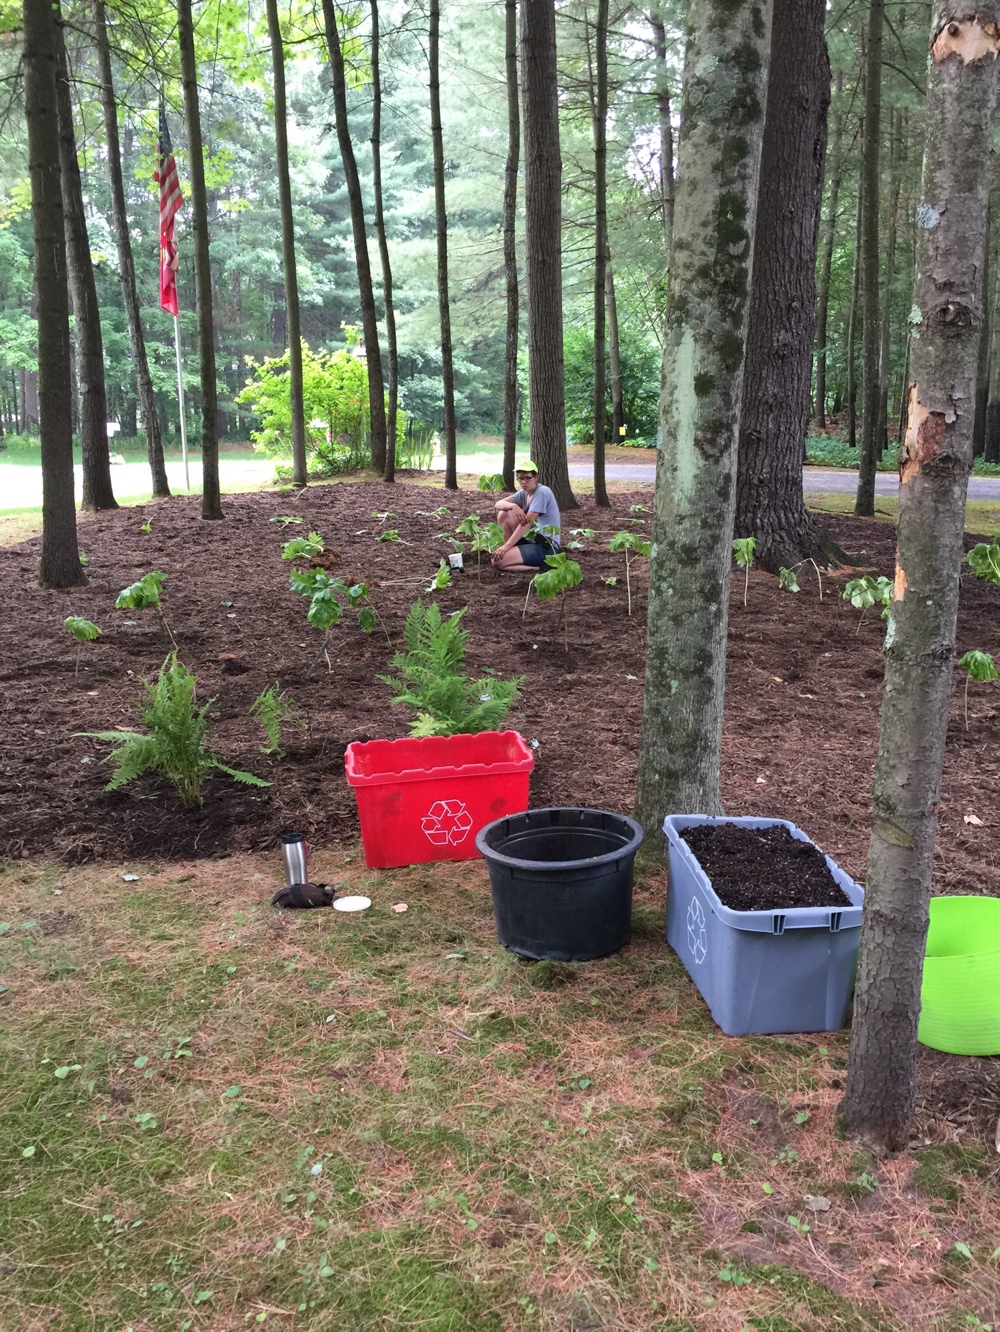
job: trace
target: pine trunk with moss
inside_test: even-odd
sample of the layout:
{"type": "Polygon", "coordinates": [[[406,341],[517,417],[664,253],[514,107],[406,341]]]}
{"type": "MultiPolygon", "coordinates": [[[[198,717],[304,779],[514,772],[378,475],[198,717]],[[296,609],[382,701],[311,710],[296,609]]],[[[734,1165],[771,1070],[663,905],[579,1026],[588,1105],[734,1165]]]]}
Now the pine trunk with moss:
{"type": "Polygon", "coordinates": [[[740,408],[772,11],[766,0],[692,0],[688,13],[672,264],[669,280],[647,624],[647,654],[635,817],[656,837],[667,812],[719,812],[724,678],[740,408]]]}
{"type": "Polygon", "coordinates": [[[981,273],[986,260],[989,173],[1000,79],[1000,3],[936,6],[932,24],[921,201],[918,210],[916,273],[906,429],[901,451],[896,569],[886,645],[886,667],[866,891],[844,1113],[849,1131],[885,1151],[905,1147],[914,1106],[917,1029],[943,759],[950,702],[968,476],[971,465],[979,340],[984,317],[981,273]]]}

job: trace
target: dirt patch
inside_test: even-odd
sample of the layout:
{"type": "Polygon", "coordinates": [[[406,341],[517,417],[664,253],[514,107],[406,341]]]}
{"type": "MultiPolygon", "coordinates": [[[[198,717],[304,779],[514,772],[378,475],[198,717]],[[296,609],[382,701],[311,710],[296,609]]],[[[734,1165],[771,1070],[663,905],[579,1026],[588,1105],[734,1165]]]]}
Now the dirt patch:
{"type": "MultiPolygon", "coordinates": [[[[275,848],[282,831],[300,830],[317,846],[344,846],[359,837],[355,800],[343,776],[343,752],[349,741],[403,735],[409,723],[376,674],[386,671],[408,608],[427,585],[448,545],[438,538],[471,512],[487,519],[491,502],[482,493],[372,484],[317,487],[298,497],[263,493],[225,498],[225,522],[203,522],[197,500],[184,497],[95,516],[81,529],[90,585],[64,593],[38,590],[38,541],[0,550],[0,619],[5,635],[0,667],[0,854],[66,861],[200,858],[275,848]],[[212,698],[213,743],[227,762],[272,781],[267,790],[246,789],[219,775],[209,780],[203,807],[186,811],[172,791],[146,778],[115,794],[106,791],[105,747],[75,733],[137,725],[142,678],[154,675],[169,646],[152,613],[114,610],[117,592],[153,568],[168,574],[163,604],[186,664],[197,673],[201,700],[212,698]],[[362,633],[351,616],[333,633],[327,662],[318,656],[321,636],[305,622],[306,600],[290,591],[281,540],[316,528],[339,553],[338,575],[367,582],[388,635],[362,633]],[[262,755],[260,730],[246,718],[250,702],[275,679],[302,704],[309,731],[288,738],[284,760],[262,755]],[[63,619],[81,614],[101,625],[103,636],[82,648],[80,672],[63,619]],[[272,519],[290,512],[304,521],[283,531],[272,519]],[[401,541],[376,541],[381,527],[399,530],[401,541]]],[[[791,818],[860,882],[865,872],[881,681],[883,626],[875,615],[860,617],[839,595],[844,579],[825,578],[822,602],[813,585],[788,595],[769,574],[751,572],[747,608],[740,587],[731,601],[723,777],[727,812],[791,818]]],[[[563,648],[559,604],[525,603],[526,581],[476,568],[476,556],[437,599],[446,612],[467,605],[468,669],[525,676],[524,690],[509,723],[538,744],[531,805],[583,804],[627,813],[633,801],[642,692],[646,576],[642,560],[633,564],[634,614],[627,616],[623,559],[604,548],[612,533],[649,517],[629,505],[650,500],[646,491],[614,496],[611,510],[596,509],[590,497],[565,517],[565,528],[596,528],[578,554],[586,581],[569,596],[568,651],[563,648]]],[[[936,892],[1000,893],[1000,718],[997,686],[973,685],[966,731],[958,680],[948,740],[936,861],[936,892]]],[[[963,576],[958,644],[1000,654],[1000,589],[979,582],[963,576]]],[[[892,575],[894,530],[873,521],[831,517],[824,524],[839,545],[858,552],[875,572],[892,575]]]]}
{"type": "Polygon", "coordinates": [[[753,829],[727,823],[686,829],[679,835],[691,848],[722,903],[735,911],[783,910],[807,907],[851,906],[850,899],[833,878],[822,854],[813,845],[794,839],[788,829],[779,825],[765,829],[753,829]]]}

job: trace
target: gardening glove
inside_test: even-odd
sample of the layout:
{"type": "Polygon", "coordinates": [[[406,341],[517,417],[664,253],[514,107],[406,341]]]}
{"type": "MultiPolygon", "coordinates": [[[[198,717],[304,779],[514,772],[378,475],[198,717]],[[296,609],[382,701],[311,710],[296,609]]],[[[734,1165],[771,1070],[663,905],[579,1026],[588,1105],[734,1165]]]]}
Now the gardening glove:
{"type": "Polygon", "coordinates": [[[272,905],[287,908],[305,909],[331,906],[337,886],[308,883],[302,884],[298,883],[285,886],[272,896],[272,905]]]}

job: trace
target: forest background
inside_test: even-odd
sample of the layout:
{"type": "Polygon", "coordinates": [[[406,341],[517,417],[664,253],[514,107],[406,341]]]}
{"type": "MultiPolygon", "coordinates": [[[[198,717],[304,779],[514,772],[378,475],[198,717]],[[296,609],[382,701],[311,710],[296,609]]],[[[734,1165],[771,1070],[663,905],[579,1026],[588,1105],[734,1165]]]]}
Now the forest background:
{"type": "MultiPolygon", "coordinates": [[[[209,203],[221,437],[244,439],[260,422],[239,398],[254,363],[283,353],[287,344],[269,46],[263,5],[239,6],[212,0],[197,15],[196,34],[209,203]]],[[[672,198],[671,152],[683,54],[683,14],[666,4],[657,11],[612,6],[608,26],[608,247],[615,301],[608,342],[619,341],[626,443],[654,444],[667,269],[665,241],[672,198]]],[[[500,432],[503,424],[505,321],[502,203],[507,148],[503,5],[463,0],[442,13],[441,79],[456,425],[460,431],[500,432]]],[[[412,439],[441,426],[442,388],[432,147],[427,82],[427,12],[419,5],[395,4],[381,13],[382,173],[399,347],[399,398],[412,439]]],[[[303,340],[316,352],[348,347],[359,321],[358,283],[344,170],[334,128],[330,75],[316,16],[293,8],[281,12],[288,76],[288,125],[303,340]]],[[[157,102],[164,95],[185,198],[190,194],[173,9],[142,0],[108,9],[129,222],[157,408],[168,441],[178,431],[172,319],[158,305],[157,102]]],[[[827,31],[833,81],[818,254],[816,429],[825,431],[830,413],[853,442],[861,350],[859,210],[865,7],[847,4],[829,9],[827,31]]],[[[882,75],[880,226],[883,403],[898,418],[908,353],[928,12],[925,4],[887,5],[882,75]]],[[[596,2],[572,0],[558,7],[567,432],[572,441],[593,439],[594,110],[596,2]]],[[[36,359],[30,202],[17,39],[0,46],[4,112],[0,133],[0,428],[7,437],[37,428],[36,359]]],[[[79,156],[103,333],[109,412],[126,440],[139,434],[135,377],[119,280],[90,9],[65,7],[79,156]]],[[[350,122],[369,217],[372,201],[370,11],[344,10],[350,122]]],[[[200,409],[189,207],[178,214],[180,304],[189,421],[200,409]]],[[[987,398],[998,399],[996,339],[988,328],[983,335],[978,452],[999,459],[997,431],[986,432],[987,398]]],[[[522,328],[517,419],[526,426],[527,365],[522,328]]],[[[371,237],[377,302],[382,302],[381,272],[371,237]]]]}

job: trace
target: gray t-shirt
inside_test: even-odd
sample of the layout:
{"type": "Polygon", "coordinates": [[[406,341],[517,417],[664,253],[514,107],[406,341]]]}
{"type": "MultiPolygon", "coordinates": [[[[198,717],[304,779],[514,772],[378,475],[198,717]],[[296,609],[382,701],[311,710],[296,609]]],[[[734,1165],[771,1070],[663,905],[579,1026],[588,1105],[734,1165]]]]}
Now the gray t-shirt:
{"type": "Polygon", "coordinates": [[[544,532],[555,550],[560,546],[559,530],[561,526],[560,512],[553,492],[546,486],[539,484],[531,496],[519,488],[510,499],[526,512],[533,512],[536,516],[537,529],[556,528],[556,533],[544,532]]]}

